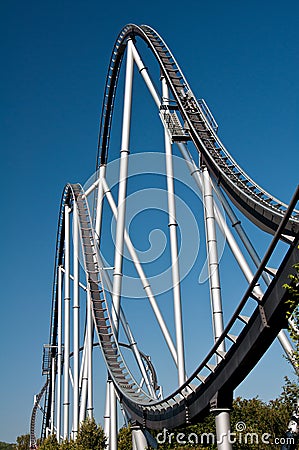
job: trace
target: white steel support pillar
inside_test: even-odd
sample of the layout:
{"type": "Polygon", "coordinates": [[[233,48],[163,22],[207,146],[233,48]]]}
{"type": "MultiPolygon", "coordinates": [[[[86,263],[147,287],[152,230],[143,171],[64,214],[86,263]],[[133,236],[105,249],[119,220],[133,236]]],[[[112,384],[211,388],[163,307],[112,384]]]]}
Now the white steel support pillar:
{"type": "MultiPolygon", "coordinates": [[[[207,167],[204,166],[202,172],[203,198],[205,222],[206,233],[207,253],[209,273],[210,292],[212,311],[212,318],[214,337],[215,343],[221,335],[224,329],[223,322],[223,314],[220,283],[218,255],[216,231],[214,209],[214,202],[211,182],[207,167]]],[[[220,347],[221,351],[225,352],[224,342],[220,347]]]]}
{"type": "Polygon", "coordinates": [[[55,375],[55,367],[56,363],[55,358],[51,357],[52,359],[51,378],[52,376],[51,391],[51,410],[50,429],[50,433],[53,434],[54,434],[54,430],[55,412],[55,382],[56,384],[55,375]]]}
{"type": "Polygon", "coordinates": [[[79,413],[79,425],[83,422],[86,417],[93,418],[93,388],[92,373],[93,337],[93,328],[92,315],[90,303],[89,298],[89,294],[87,291],[86,315],[87,319],[86,322],[84,344],[79,381],[80,404],[79,413]]]}
{"type": "Polygon", "coordinates": [[[64,423],[63,434],[64,439],[69,438],[69,407],[70,403],[69,396],[69,379],[70,361],[69,357],[70,351],[70,212],[71,210],[67,204],[65,207],[65,250],[64,248],[65,260],[64,262],[65,266],[65,277],[64,300],[64,396],[63,405],[64,415],[63,419],[64,423]]]}
{"type": "Polygon", "coordinates": [[[79,311],[80,307],[79,300],[79,239],[78,216],[77,206],[74,203],[73,212],[73,245],[74,249],[73,254],[73,279],[74,277],[73,286],[73,431],[73,439],[76,439],[78,430],[79,420],[79,325],[79,311]]]}
{"type": "Polygon", "coordinates": [[[79,387],[80,397],[79,420],[79,428],[81,423],[85,420],[86,416],[87,402],[87,392],[88,374],[87,353],[87,331],[85,335],[83,354],[82,357],[80,375],[79,387]]]}
{"type": "MultiPolygon", "coordinates": [[[[114,263],[112,304],[112,319],[114,324],[114,328],[117,336],[119,327],[119,318],[121,294],[123,262],[124,238],[126,207],[127,182],[130,136],[132,97],[133,78],[134,68],[134,62],[132,52],[132,40],[129,39],[127,45],[126,73],[124,99],[123,115],[122,134],[120,157],[120,164],[118,196],[118,211],[116,227],[114,263]]],[[[111,383],[110,408],[111,419],[110,426],[110,439],[109,450],[117,450],[117,408],[116,395],[114,390],[113,383],[111,383]]]]}
{"type": "Polygon", "coordinates": [[[232,450],[231,436],[230,417],[230,409],[220,408],[212,410],[215,416],[216,429],[217,445],[217,450],[232,450]]]}
{"type": "MultiPolygon", "coordinates": [[[[176,217],[176,208],[175,201],[174,180],[172,146],[167,130],[164,128],[165,149],[166,171],[168,203],[169,230],[170,242],[171,258],[173,293],[176,340],[178,367],[178,383],[180,387],[185,381],[185,359],[184,350],[183,327],[181,301],[180,278],[179,268],[178,249],[177,224],[176,217]]],[[[169,93],[167,83],[164,77],[162,75],[162,88],[163,104],[169,104],[169,93]]]]}
{"type": "Polygon", "coordinates": [[[117,217],[116,229],[114,262],[113,285],[113,309],[112,314],[116,335],[118,331],[119,321],[119,314],[121,293],[123,257],[124,243],[124,232],[125,226],[126,204],[127,182],[130,137],[131,112],[132,96],[133,75],[134,63],[132,55],[132,42],[130,39],[127,44],[127,50],[126,73],[125,85],[124,102],[123,117],[122,136],[120,156],[119,183],[117,217]]]}
{"type": "Polygon", "coordinates": [[[110,417],[109,438],[109,450],[117,450],[117,445],[118,429],[117,425],[118,423],[116,413],[117,415],[117,401],[116,394],[114,388],[114,387],[112,380],[109,384],[110,390],[110,417]]]}
{"type": "Polygon", "coordinates": [[[93,417],[93,408],[94,410],[93,403],[93,340],[94,328],[93,323],[92,310],[90,296],[89,291],[87,294],[87,390],[88,394],[87,407],[87,415],[91,420],[93,417]]]}
{"type": "Polygon", "coordinates": [[[106,384],[106,397],[105,404],[104,423],[104,433],[107,439],[107,448],[110,448],[110,439],[109,441],[110,435],[110,393],[111,391],[110,386],[112,382],[108,374],[108,378],[106,384]]]}
{"type": "Polygon", "coordinates": [[[58,346],[57,355],[57,406],[56,411],[57,409],[56,418],[56,434],[58,442],[60,442],[61,430],[61,392],[62,370],[62,274],[61,265],[58,268],[58,310],[57,333],[57,342],[58,346]]]}
{"type": "MultiPolygon", "coordinates": [[[[203,165],[202,172],[202,176],[203,198],[207,248],[207,253],[209,273],[210,292],[212,311],[212,318],[214,337],[215,343],[221,335],[224,329],[223,322],[223,314],[221,294],[218,255],[214,208],[214,203],[212,186],[210,176],[207,167],[203,165]]],[[[218,412],[217,410],[215,419],[216,423],[216,429],[218,450],[231,450],[232,446],[228,438],[230,430],[230,410],[222,408],[218,412]]],[[[219,348],[220,351],[225,352],[225,345],[223,341],[219,348]]],[[[218,361],[222,359],[218,356],[218,361]]]]}

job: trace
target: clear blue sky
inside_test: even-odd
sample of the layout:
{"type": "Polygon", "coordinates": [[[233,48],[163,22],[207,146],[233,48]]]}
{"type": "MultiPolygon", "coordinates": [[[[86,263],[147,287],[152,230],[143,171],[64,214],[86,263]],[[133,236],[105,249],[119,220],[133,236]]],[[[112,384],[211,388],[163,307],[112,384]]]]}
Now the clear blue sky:
{"type": "MultiPolygon", "coordinates": [[[[1,133],[0,137],[2,194],[1,249],[1,344],[0,440],[14,442],[17,435],[28,432],[33,395],[41,386],[41,361],[42,345],[48,341],[51,290],[58,209],[62,188],[68,181],[84,183],[94,170],[97,145],[98,125],[107,65],[116,35],[126,23],[149,24],[163,36],[175,55],[196,95],[206,99],[220,126],[220,134],[227,147],[243,168],[260,184],[287,203],[298,182],[298,147],[297,132],[299,112],[298,4],[295,0],[282,2],[219,0],[211,2],[191,1],[187,3],[153,1],[149,3],[138,2],[60,1],[11,0],[0,4],[1,73],[1,133]]],[[[285,374],[292,374],[276,343],[250,376],[236,392],[248,398],[257,395],[266,400],[278,395],[285,374]]],[[[263,248],[264,240],[257,231],[256,242],[263,248]]]]}

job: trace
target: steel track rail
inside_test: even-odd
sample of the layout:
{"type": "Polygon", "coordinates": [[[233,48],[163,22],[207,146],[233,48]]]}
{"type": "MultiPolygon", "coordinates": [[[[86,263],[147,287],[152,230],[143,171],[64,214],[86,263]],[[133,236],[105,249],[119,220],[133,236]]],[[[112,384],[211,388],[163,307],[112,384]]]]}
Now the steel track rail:
{"type": "MultiPolygon", "coordinates": [[[[219,138],[201,106],[194,96],[187,81],[169,48],[158,33],[147,25],[138,26],[134,24],[130,24],[123,28],[118,37],[114,46],[109,66],[105,89],[100,126],[97,167],[106,163],[107,159],[115,95],[120,68],[127,40],[138,36],[143,39],[154,54],[166,79],[184,122],[188,125],[188,131],[193,142],[200,153],[205,163],[233,202],[252,222],[265,231],[274,234],[288,206],[267,192],[251,179],[232,157],[219,138]]],[[[284,234],[295,235],[299,230],[299,212],[295,209],[284,231],[284,234]]]]}
{"type": "Polygon", "coordinates": [[[244,380],[272,343],[281,329],[287,327],[286,313],[289,308],[287,301],[287,292],[282,286],[289,281],[289,274],[296,274],[293,265],[299,261],[299,234],[291,245],[276,274],[261,300],[256,299],[253,292],[256,285],[266,270],[266,266],[278,242],[295,204],[299,198],[299,187],[298,187],[284,218],[279,227],[260,266],[240,303],[219,339],[197,369],[179,389],[163,400],[147,407],[137,405],[126,397],[122,398],[123,405],[131,415],[132,419],[138,421],[148,428],[156,429],[177,427],[186,423],[198,420],[199,416],[206,414],[209,409],[212,399],[231,393],[244,380]],[[257,305],[251,317],[247,318],[242,315],[242,311],[253,298],[257,301],[257,305]],[[245,324],[239,336],[232,336],[230,332],[238,321],[245,324]],[[224,339],[227,347],[231,340],[233,344],[225,354],[219,350],[224,339]],[[205,369],[209,369],[210,375],[204,378],[201,374],[205,369]],[[222,358],[221,362],[213,366],[217,356],[222,358]],[[200,380],[200,385],[193,385],[200,380]]]}
{"type": "Polygon", "coordinates": [[[47,389],[49,381],[48,377],[47,379],[41,390],[37,396],[36,397],[33,408],[30,423],[30,449],[35,450],[33,449],[37,449],[37,444],[35,430],[36,421],[36,417],[37,411],[40,406],[40,402],[47,389]]]}
{"type": "Polygon", "coordinates": [[[52,377],[52,364],[55,359],[57,350],[57,337],[58,315],[58,293],[57,289],[58,283],[58,268],[63,264],[64,256],[64,215],[62,211],[67,199],[68,190],[64,189],[60,203],[60,211],[58,221],[56,241],[55,259],[54,268],[54,279],[52,289],[52,299],[51,316],[50,331],[49,344],[52,349],[51,353],[52,357],[49,362],[50,362],[49,368],[47,376],[47,381],[45,395],[44,414],[42,422],[41,437],[43,440],[46,436],[46,429],[49,427],[51,408],[50,409],[52,391],[51,387],[53,382],[52,377]]]}

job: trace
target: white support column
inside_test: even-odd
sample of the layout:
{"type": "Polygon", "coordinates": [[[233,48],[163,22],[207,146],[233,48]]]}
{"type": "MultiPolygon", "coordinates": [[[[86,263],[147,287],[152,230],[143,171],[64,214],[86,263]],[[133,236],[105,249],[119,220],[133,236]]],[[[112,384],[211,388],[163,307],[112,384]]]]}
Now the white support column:
{"type": "Polygon", "coordinates": [[[91,311],[90,308],[90,304],[88,295],[89,295],[87,290],[84,285],[84,289],[86,293],[86,322],[84,334],[84,343],[83,352],[81,360],[81,365],[79,381],[80,404],[79,413],[79,425],[84,421],[87,415],[88,387],[88,382],[89,360],[91,357],[89,354],[90,347],[89,336],[89,330],[88,330],[91,311]]]}
{"type": "MultiPolygon", "coordinates": [[[[210,292],[212,311],[212,319],[215,343],[221,335],[224,329],[223,322],[223,314],[220,282],[217,243],[214,209],[214,204],[212,188],[210,177],[207,168],[203,167],[202,175],[203,187],[203,197],[205,221],[208,263],[209,273],[210,292]]],[[[223,342],[220,348],[221,351],[225,352],[225,347],[223,342]]]]}
{"type": "Polygon", "coordinates": [[[92,313],[90,295],[88,291],[87,296],[87,372],[88,384],[87,389],[88,393],[87,410],[87,415],[91,420],[93,417],[93,408],[94,410],[93,403],[93,336],[94,330],[92,313]]]}
{"type": "Polygon", "coordinates": [[[126,211],[127,175],[128,177],[128,165],[130,138],[131,110],[132,100],[133,71],[134,63],[132,53],[132,42],[130,39],[127,44],[127,50],[126,73],[124,100],[123,117],[122,136],[120,156],[119,182],[118,193],[118,201],[115,246],[113,284],[113,305],[112,316],[116,333],[118,332],[119,320],[119,315],[121,292],[122,279],[124,240],[125,219],[126,211]]]}
{"type": "Polygon", "coordinates": [[[64,424],[63,433],[64,439],[69,438],[69,407],[70,403],[69,394],[69,376],[70,362],[69,358],[70,350],[70,212],[71,210],[67,204],[65,207],[65,247],[64,251],[65,255],[65,277],[64,300],[64,398],[63,402],[64,418],[63,416],[64,424]]]}
{"type": "Polygon", "coordinates": [[[230,439],[231,434],[230,417],[230,409],[220,408],[218,410],[216,409],[212,411],[215,415],[216,430],[217,444],[217,450],[232,450],[232,442],[231,444],[232,439],[230,439]]]}
{"type": "Polygon", "coordinates": [[[117,415],[117,401],[116,394],[114,388],[113,382],[111,381],[109,386],[110,388],[110,419],[109,440],[109,450],[117,450],[117,446],[118,426],[117,428],[118,423],[116,413],[117,415]]]}
{"type": "MultiPolygon", "coordinates": [[[[119,324],[119,316],[121,295],[123,263],[124,236],[126,209],[127,178],[128,172],[128,165],[130,138],[132,95],[134,64],[132,52],[132,40],[129,39],[127,45],[126,73],[124,99],[123,115],[122,136],[120,156],[119,186],[118,191],[118,212],[116,228],[114,264],[113,283],[112,306],[112,318],[116,335],[118,334],[119,324]]],[[[116,397],[112,383],[112,387],[110,401],[111,425],[110,423],[110,450],[117,450],[117,406],[116,397]]]]}
{"type": "Polygon", "coordinates": [[[106,397],[105,404],[104,423],[104,433],[107,439],[107,447],[109,450],[110,446],[110,440],[109,442],[110,434],[110,400],[111,390],[110,386],[112,382],[108,374],[108,378],[106,384],[106,397]]]}
{"type": "Polygon", "coordinates": [[[73,249],[74,247],[73,256],[73,275],[74,279],[73,286],[73,431],[73,439],[76,439],[78,430],[79,420],[79,325],[79,312],[80,308],[79,291],[79,239],[78,216],[77,206],[74,203],[73,212],[73,249]]]}
{"type": "MultiPolygon", "coordinates": [[[[206,230],[207,253],[209,273],[210,293],[212,309],[212,318],[215,343],[221,335],[224,329],[220,281],[216,231],[214,209],[214,203],[212,187],[209,173],[207,167],[204,166],[202,172],[203,201],[204,205],[205,226],[206,230]]],[[[221,408],[221,410],[217,411],[215,420],[218,446],[218,450],[231,450],[232,446],[228,439],[228,435],[230,428],[230,413],[229,409],[221,408]]],[[[225,345],[223,341],[219,347],[220,351],[225,352],[225,345]]],[[[221,362],[221,357],[217,356],[217,361],[221,362]]]]}
{"type": "MultiPolygon", "coordinates": [[[[116,227],[115,249],[113,281],[112,310],[112,318],[116,335],[118,335],[119,323],[119,317],[121,294],[123,262],[124,234],[126,207],[126,198],[127,182],[130,132],[131,107],[132,95],[133,69],[133,63],[131,46],[132,42],[129,40],[127,46],[127,55],[126,74],[124,104],[122,137],[120,163],[119,182],[118,209],[118,215],[116,227]]],[[[117,404],[116,395],[114,391],[113,383],[110,383],[110,421],[109,444],[109,450],[117,450],[117,404]]]]}
{"type": "MultiPolygon", "coordinates": [[[[185,381],[185,359],[184,350],[183,327],[181,299],[180,280],[178,250],[177,225],[176,216],[176,206],[175,201],[174,180],[172,146],[167,130],[164,128],[165,149],[166,171],[168,203],[169,230],[170,242],[171,258],[173,293],[176,341],[178,364],[178,383],[180,387],[185,381]]],[[[162,89],[163,103],[168,105],[169,93],[168,87],[164,77],[162,77],[162,89]]]]}
{"type": "Polygon", "coordinates": [[[81,423],[85,420],[86,416],[87,402],[87,392],[88,374],[87,351],[87,331],[86,333],[84,343],[83,353],[82,358],[80,376],[79,387],[80,397],[79,420],[79,428],[81,423]]]}
{"type": "Polygon", "coordinates": [[[55,382],[56,384],[55,375],[55,358],[51,357],[52,359],[52,364],[51,375],[52,379],[51,390],[51,410],[50,429],[50,433],[53,434],[54,434],[55,413],[55,382]]]}
{"type": "Polygon", "coordinates": [[[84,335],[84,341],[80,366],[79,385],[79,392],[82,388],[82,386],[84,383],[83,381],[85,376],[85,374],[87,378],[87,373],[85,369],[86,367],[86,362],[87,344],[87,326],[85,326],[84,335]]]}
{"type": "Polygon", "coordinates": [[[61,430],[61,392],[62,370],[62,274],[61,265],[58,268],[58,308],[57,341],[58,346],[57,357],[57,404],[56,411],[57,409],[56,418],[56,434],[58,442],[60,442],[61,430]]]}

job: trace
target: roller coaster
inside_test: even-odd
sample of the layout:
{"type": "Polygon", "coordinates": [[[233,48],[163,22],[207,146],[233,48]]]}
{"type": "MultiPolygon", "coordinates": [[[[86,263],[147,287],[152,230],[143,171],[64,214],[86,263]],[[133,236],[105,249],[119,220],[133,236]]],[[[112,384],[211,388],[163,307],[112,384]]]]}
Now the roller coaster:
{"type": "MultiPolygon", "coordinates": [[[[293,361],[293,349],[284,330],[292,325],[292,319],[287,320],[287,294],[283,286],[294,271],[293,265],[299,261],[299,211],[295,209],[299,198],[299,187],[288,205],[269,194],[250,178],[232,157],[218,136],[218,126],[206,102],[196,98],[176,60],[161,36],[149,26],[129,24],[122,29],[114,45],[107,75],[101,117],[96,172],[84,187],[79,184],[66,184],[61,201],[57,237],[49,341],[44,347],[42,371],[46,381],[34,404],[30,427],[31,448],[37,448],[36,417],[38,409],[42,409],[41,434],[42,440],[49,434],[56,434],[58,440],[71,437],[76,438],[80,424],[85,418],[94,416],[96,407],[94,400],[94,367],[95,347],[99,346],[107,369],[104,429],[107,437],[109,450],[117,450],[117,407],[118,403],[127,421],[133,424],[133,449],[146,448],[147,430],[170,429],[198,421],[211,411],[215,413],[217,436],[223,436],[218,445],[221,450],[233,448],[226,437],[230,426],[229,416],[234,390],[248,375],[277,337],[289,358],[293,361]],[[199,192],[203,212],[195,211],[196,221],[202,220],[206,242],[207,294],[210,298],[213,335],[211,348],[193,372],[187,374],[183,311],[184,300],[196,303],[193,289],[184,295],[182,273],[188,278],[189,266],[185,271],[181,248],[188,239],[183,233],[178,216],[177,181],[182,176],[178,171],[187,172],[193,190],[199,192]],[[170,262],[170,285],[155,293],[155,277],[146,274],[149,264],[143,261],[133,242],[127,222],[127,203],[136,178],[141,173],[155,183],[161,175],[165,182],[169,241],[167,254],[170,262]],[[160,385],[156,361],[142,352],[142,334],[137,339],[124,307],[124,298],[140,300],[126,273],[125,256],[126,252],[135,271],[144,296],[150,306],[164,344],[172,360],[177,379],[176,388],[165,396],[160,385]],[[140,153],[136,159],[129,144],[133,118],[132,107],[134,66],[151,95],[162,127],[163,153],[140,153]],[[220,276],[221,258],[219,247],[221,233],[246,280],[246,287],[228,321],[224,321],[220,276]],[[262,259],[258,255],[236,211],[264,232],[274,235],[262,259]],[[114,115],[120,97],[123,104],[120,156],[116,164],[109,152],[115,122],[114,115]],[[173,302],[173,321],[170,331],[157,297],[167,291],[173,302]],[[112,267],[106,257],[107,225],[114,220],[112,267]],[[152,70],[145,64],[138,46],[150,58],[152,70]],[[272,257],[278,253],[280,261],[276,268],[271,267],[272,257]],[[158,174],[150,166],[151,157],[157,162],[158,174]],[[125,69],[121,70],[124,59],[125,69]]],[[[154,187],[148,209],[153,208],[156,197],[154,187]]],[[[144,316],[140,319],[146,326],[148,318],[144,316]]]]}

